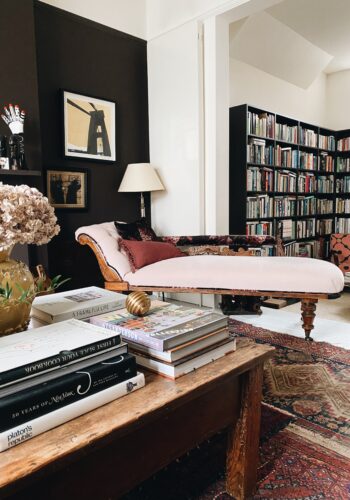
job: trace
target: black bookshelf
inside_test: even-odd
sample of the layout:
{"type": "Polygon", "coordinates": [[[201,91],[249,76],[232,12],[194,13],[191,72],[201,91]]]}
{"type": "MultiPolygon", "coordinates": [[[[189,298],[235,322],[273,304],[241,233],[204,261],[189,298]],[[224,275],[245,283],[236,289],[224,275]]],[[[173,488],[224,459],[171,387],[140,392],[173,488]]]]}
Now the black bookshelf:
{"type": "MultiPolygon", "coordinates": [[[[315,236],[286,238],[285,241],[305,242],[314,240],[322,242],[324,249],[323,256],[327,258],[329,234],[335,232],[337,227],[336,198],[349,199],[350,206],[350,193],[337,193],[337,180],[350,175],[350,144],[349,151],[337,151],[337,139],[350,137],[350,130],[336,131],[311,124],[245,104],[230,108],[230,153],[229,188],[229,229],[231,234],[241,234],[246,232],[247,223],[260,222],[269,222],[273,236],[279,235],[280,225],[279,221],[290,219],[294,225],[294,234],[297,235],[297,222],[309,219],[315,219],[315,236]],[[257,169],[272,169],[273,183],[273,189],[264,190],[256,189],[247,189],[247,171],[257,169]],[[248,145],[254,141],[265,140],[266,147],[273,146],[274,155],[271,164],[262,164],[248,157],[248,145]],[[273,206],[273,214],[268,217],[263,217],[260,213],[256,217],[247,215],[247,198],[251,198],[268,195],[273,206]],[[295,175],[296,191],[277,191],[275,182],[278,171],[295,175]],[[295,213],[289,216],[277,216],[275,198],[295,197],[295,213]],[[254,113],[274,123],[274,133],[266,133],[266,128],[257,126],[252,130],[248,125],[257,123],[248,120],[248,112],[254,113]],[[290,148],[294,155],[294,165],[282,166],[276,165],[278,147],[283,148],[290,148]],[[301,201],[304,197],[315,197],[315,213],[309,215],[299,214],[301,201]],[[310,176],[307,182],[314,177],[315,187],[313,192],[304,192],[301,188],[302,176],[310,176]],[[337,161],[339,157],[349,159],[349,172],[337,172],[337,161]],[[318,226],[325,223],[327,219],[331,219],[331,227],[323,234],[318,234],[318,226]],[[326,213],[321,213],[319,206],[319,199],[329,200],[330,203],[326,213]],[[321,181],[331,189],[327,192],[322,192],[321,181]],[[305,161],[310,167],[305,169],[305,161]],[[259,133],[262,129],[264,134],[259,133]]],[[[286,150],[280,152],[280,157],[286,150]]]]}

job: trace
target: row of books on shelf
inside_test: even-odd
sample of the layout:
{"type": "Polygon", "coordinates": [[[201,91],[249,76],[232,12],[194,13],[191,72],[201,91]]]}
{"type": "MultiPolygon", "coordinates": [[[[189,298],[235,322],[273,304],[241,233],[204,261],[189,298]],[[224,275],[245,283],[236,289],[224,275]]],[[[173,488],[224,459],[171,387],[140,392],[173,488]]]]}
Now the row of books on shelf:
{"type": "Polygon", "coordinates": [[[288,256],[304,257],[315,258],[323,258],[327,256],[328,252],[325,247],[324,243],[319,240],[311,240],[313,241],[301,242],[296,241],[287,243],[284,246],[285,250],[285,254],[288,256]]]}
{"type": "Polygon", "coordinates": [[[318,193],[333,193],[334,189],[334,177],[333,175],[329,175],[327,176],[318,176],[317,181],[317,189],[318,193]]]}
{"type": "Polygon", "coordinates": [[[289,142],[297,144],[298,142],[298,126],[296,125],[289,125],[280,123],[276,123],[275,130],[275,138],[278,140],[289,142]]]}
{"type": "Polygon", "coordinates": [[[290,147],[282,147],[277,145],[275,149],[275,165],[286,168],[298,168],[299,164],[299,150],[294,150],[290,147]]]}
{"type": "Polygon", "coordinates": [[[261,221],[257,222],[247,222],[246,225],[246,233],[248,236],[263,235],[273,235],[274,233],[274,225],[272,221],[261,221]]]}
{"type": "Polygon", "coordinates": [[[278,197],[274,197],[274,216],[277,217],[289,217],[296,216],[297,214],[296,197],[291,197],[287,196],[283,197],[282,196],[278,197]]]}
{"type": "Polygon", "coordinates": [[[250,163],[255,163],[270,166],[274,165],[283,168],[289,168],[313,170],[327,172],[334,172],[334,158],[326,152],[322,152],[318,155],[311,153],[294,149],[290,147],[282,147],[278,144],[275,149],[272,145],[266,145],[266,141],[262,139],[251,138],[247,147],[247,161],[250,163]]]}
{"type": "Polygon", "coordinates": [[[272,191],[274,184],[273,180],[274,178],[273,170],[265,167],[264,168],[254,167],[249,167],[247,170],[247,191],[272,191]]]}
{"type": "Polygon", "coordinates": [[[298,142],[305,145],[333,151],[335,150],[335,136],[320,134],[311,129],[301,126],[275,122],[275,115],[265,112],[258,113],[256,112],[248,111],[248,133],[252,135],[260,135],[260,136],[287,142],[298,144],[298,142]]]}
{"type": "Polygon", "coordinates": [[[321,219],[309,218],[311,219],[299,220],[295,220],[290,219],[278,221],[278,231],[282,238],[287,240],[292,239],[296,239],[311,238],[317,236],[325,236],[331,234],[333,231],[333,219],[321,219]]]}
{"type": "Polygon", "coordinates": [[[350,158],[337,157],[336,164],[336,169],[338,173],[346,172],[350,172],[350,158]]]}
{"type": "Polygon", "coordinates": [[[342,198],[336,198],[335,203],[335,212],[338,214],[347,213],[345,214],[350,214],[350,199],[342,198]]]}
{"type": "Polygon", "coordinates": [[[346,138],[339,139],[337,142],[337,150],[340,151],[349,151],[350,149],[350,137],[346,137],[346,138]]]}
{"type": "Polygon", "coordinates": [[[259,113],[259,114],[252,112],[248,111],[248,128],[249,134],[258,135],[265,137],[273,138],[275,130],[275,116],[267,113],[259,113]]]}
{"type": "Polygon", "coordinates": [[[297,201],[298,209],[298,215],[301,216],[313,215],[316,213],[317,205],[317,199],[313,196],[309,196],[311,197],[299,197],[297,201]]]}
{"type": "Polygon", "coordinates": [[[341,218],[341,217],[335,219],[335,233],[350,233],[350,218],[341,218]]]}
{"type": "MultiPolygon", "coordinates": [[[[279,196],[271,197],[268,195],[260,195],[247,198],[247,208],[246,217],[250,219],[254,218],[287,217],[306,216],[319,214],[324,215],[333,213],[333,200],[320,198],[318,199],[314,196],[297,196],[279,196]]],[[[336,203],[336,213],[350,213],[350,199],[337,198],[336,203]]]]}
{"type": "Polygon", "coordinates": [[[296,191],[297,181],[297,177],[295,173],[281,170],[283,171],[277,171],[275,172],[274,181],[274,188],[276,192],[294,192],[296,191]]]}
{"type": "Polygon", "coordinates": [[[313,129],[311,129],[300,127],[299,130],[299,142],[302,146],[303,145],[316,148],[318,145],[317,139],[318,135],[313,129]]]}
{"type": "Polygon", "coordinates": [[[142,318],[134,317],[124,308],[126,296],[94,287],[35,298],[31,314],[47,325],[0,339],[0,451],[5,450],[96,408],[135,391],[145,385],[145,376],[138,371],[138,365],[172,379],[179,377],[235,350],[235,339],[229,334],[226,317],[209,309],[196,308],[171,304],[153,300],[150,313],[142,318]]]}
{"type": "Polygon", "coordinates": [[[249,218],[273,217],[273,199],[266,195],[262,195],[254,197],[247,197],[247,202],[246,217],[249,218]]]}
{"type": "Polygon", "coordinates": [[[262,139],[250,138],[247,147],[247,161],[251,163],[255,163],[267,165],[272,165],[274,162],[274,148],[271,144],[266,144],[266,141],[262,139]]]}
{"type": "MultiPolygon", "coordinates": [[[[334,175],[317,177],[311,173],[299,173],[298,178],[296,173],[283,170],[274,172],[269,168],[249,167],[247,170],[247,191],[263,191],[288,192],[295,192],[298,185],[298,193],[333,193],[334,189],[334,175]]],[[[350,177],[346,177],[337,180],[337,192],[350,192],[350,177]]]]}
{"type": "Polygon", "coordinates": [[[339,193],[350,193],[350,176],[345,176],[341,178],[336,179],[336,192],[339,193]]]}
{"type": "Polygon", "coordinates": [[[331,135],[325,135],[319,134],[318,139],[318,146],[320,149],[324,149],[332,151],[335,151],[335,136],[331,135]]]}
{"type": "Polygon", "coordinates": [[[325,198],[326,199],[319,198],[317,201],[317,211],[319,215],[329,214],[333,213],[333,201],[334,200],[325,198]]]}

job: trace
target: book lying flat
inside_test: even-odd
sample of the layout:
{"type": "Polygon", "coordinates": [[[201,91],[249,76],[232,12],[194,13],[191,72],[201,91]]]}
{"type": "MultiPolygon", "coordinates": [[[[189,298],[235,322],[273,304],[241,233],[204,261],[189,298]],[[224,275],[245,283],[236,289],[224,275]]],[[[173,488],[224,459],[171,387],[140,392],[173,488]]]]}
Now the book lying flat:
{"type": "Polygon", "coordinates": [[[165,351],[216,330],[222,327],[227,327],[227,317],[222,314],[217,313],[207,309],[189,307],[180,305],[169,304],[165,307],[153,308],[146,316],[140,317],[131,316],[125,308],[114,312],[92,317],[89,320],[91,324],[95,324],[120,333],[125,341],[132,341],[149,347],[156,350],[165,351]]]}
{"type": "Polygon", "coordinates": [[[115,348],[121,341],[120,333],[112,332],[100,327],[74,319],[70,319],[59,323],[45,326],[14,334],[0,338],[0,387],[47,371],[54,370],[65,364],[73,363],[80,359],[93,356],[101,352],[115,348]]]}
{"type": "Polygon", "coordinates": [[[146,355],[134,352],[137,364],[149,370],[171,379],[176,379],[215,360],[220,358],[236,349],[236,343],[235,339],[228,339],[221,343],[216,347],[207,350],[202,354],[194,357],[176,365],[163,362],[159,360],[146,356],[146,355]]]}
{"type": "Polygon", "coordinates": [[[9,394],[0,395],[0,432],[4,431],[26,422],[30,418],[35,418],[82,399],[130,378],[136,375],[136,366],[135,357],[130,354],[123,354],[95,364],[91,364],[83,369],[65,374],[48,382],[44,382],[27,389],[9,394]]]}
{"type": "Polygon", "coordinates": [[[112,349],[100,353],[94,356],[77,360],[73,363],[58,367],[57,369],[41,373],[33,377],[29,377],[17,382],[0,387],[0,399],[5,396],[17,393],[24,390],[28,391],[30,389],[43,383],[47,384],[53,380],[71,373],[88,368],[93,364],[104,362],[108,362],[111,358],[115,358],[116,356],[128,354],[128,345],[123,342],[112,349]]]}
{"type": "Polygon", "coordinates": [[[100,314],[120,308],[124,307],[127,296],[97,287],[93,286],[75,290],[46,295],[35,298],[32,305],[32,316],[49,323],[53,323],[72,318],[79,319],[83,319],[93,315],[100,314]]]}
{"type": "Polygon", "coordinates": [[[17,445],[58,426],[106,404],[114,400],[122,397],[144,386],[145,380],[143,373],[139,373],[134,377],[130,378],[120,383],[73,403],[36,418],[29,417],[25,423],[15,426],[10,429],[0,433],[0,452],[17,445]]]}
{"type": "Polygon", "coordinates": [[[137,343],[128,340],[128,345],[131,351],[134,352],[146,355],[164,362],[171,363],[182,359],[188,356],[188,355],[196,353],[204,349],[220,342],[228,338],[230,334],[227,328],[221,328],[196,339],[187,342],[181,345],[166,351],[159,351],[137,343]]]}

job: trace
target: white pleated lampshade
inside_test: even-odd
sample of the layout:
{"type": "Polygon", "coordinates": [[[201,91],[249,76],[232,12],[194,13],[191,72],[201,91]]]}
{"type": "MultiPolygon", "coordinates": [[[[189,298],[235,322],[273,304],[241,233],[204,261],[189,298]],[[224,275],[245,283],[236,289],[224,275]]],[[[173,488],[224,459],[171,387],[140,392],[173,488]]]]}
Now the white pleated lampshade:
{"type": "Polygon", "coordinates": [[[152,165],[148,163],[137,163],[135,164],[130,164],[128,165],[118,191],[121,192],[138,192],[157,191],[165,189],[156,172],[152,165]]]}

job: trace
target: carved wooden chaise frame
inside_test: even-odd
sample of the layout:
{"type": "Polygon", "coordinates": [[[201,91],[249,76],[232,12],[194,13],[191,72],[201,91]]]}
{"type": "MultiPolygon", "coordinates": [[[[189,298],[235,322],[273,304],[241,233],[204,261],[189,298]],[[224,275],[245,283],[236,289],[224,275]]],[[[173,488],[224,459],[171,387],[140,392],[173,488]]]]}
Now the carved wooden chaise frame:
{"type": "MultiPolygon", "coordinates": [[[[157,286],[134,286],[123,280],[116,270],[112,269],[107,263],[102,251],[98,244],[86,234],[80,234],[77,239],[81,245],[88,245],[93,251],[97,259],[100,269],[105,281],[105,288],[112,291],[119,292],[129,292],[136,291],[174,293],[187,293],[212,294],[225,296],[229,295],[233,296],[256,297],[274,297],[295,298],[301,300],[301,307],[302,327],[305,333],[305,339],[310,341],[314,339],[309,335],[314,328],[314,321],[317,302],[321,299],[331,299],[338,298],[340,294],[314,293],[290,292],[256,290],[199,288],[185,288],[157,286]]],[[[170,238],[164,237],[165,242],[170,238]]]]}

